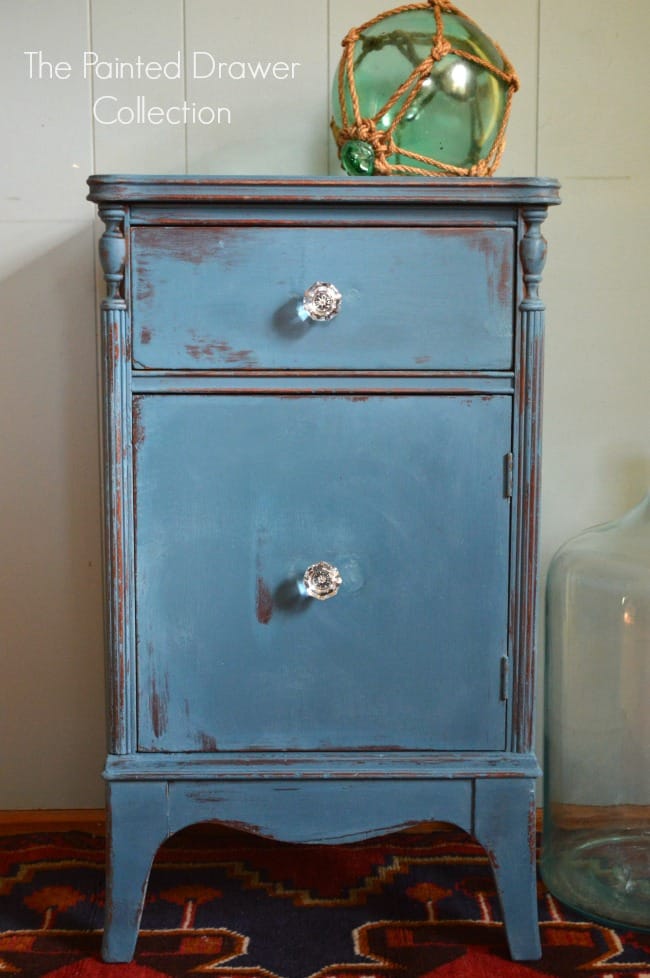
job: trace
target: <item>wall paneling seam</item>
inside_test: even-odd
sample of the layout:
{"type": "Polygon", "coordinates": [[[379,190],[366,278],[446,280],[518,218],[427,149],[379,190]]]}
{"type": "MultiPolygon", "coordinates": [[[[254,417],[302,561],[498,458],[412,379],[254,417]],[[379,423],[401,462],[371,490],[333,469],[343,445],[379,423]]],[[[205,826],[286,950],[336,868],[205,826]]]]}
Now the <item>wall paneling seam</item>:
{"type": "Polygon", "coordinates": [[[539,177],[540,149],[540,122],[541,100],[541,57],[542,33],[541,29],[542,23],[542,4],[543,0],[537,0],[537,36],[536,55],[537,59],[536,70],[535,116],[535,144],[534,161],[535,175],[539,177]]]}
{"type": "MultiPolygon", "coordinates": [[[[185,67],[183,73],[183,99],[186,104],[188,101],[188,84],[187,67],[189,59],[189,54],[187,46],[187,0],[181,0],[181,40],[185,67]]],[[[188,127],[186,123],[184,127],[184,169],[186,174],[189,173],[189,150],[188,127]]]]}

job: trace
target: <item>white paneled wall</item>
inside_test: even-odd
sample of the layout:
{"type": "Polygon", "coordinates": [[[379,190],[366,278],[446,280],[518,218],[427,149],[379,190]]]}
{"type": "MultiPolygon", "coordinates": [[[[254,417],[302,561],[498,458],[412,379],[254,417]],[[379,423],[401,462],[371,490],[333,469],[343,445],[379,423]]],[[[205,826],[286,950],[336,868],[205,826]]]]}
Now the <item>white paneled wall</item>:
{"type": "Polygon", "coordinates": [[[230,124],[222,122],[215,127],[195,125],[188,131],[188,165],[191,172],[220,173],[282,174],[327,172],[328,10],[326,3],[301,0],[284,0],[280,3],[239,0],[231,5],[207,0],[186,0],[186,63],[189,70],[188,101],[217,108],[231,107],[230,124]],[[232,62],[279,62],[293,67],[284,79],[282,69],[264,79],[238,78],[239,70],[232,62]],[[208,52],[216,63],[214,75],[205,78],[212,66],[208,57],[198,56],[196,78],[193,77],[193,52],[208,52]],[[222,68],[218,78],[220,62],[232,64],[231,69],[222,68]]]}
{"type": "MultiPolygon", "coordinates": [[[[138,172],[161,173],[185,172],[186,166],[186,134],[183,125],[124,123],[114,122],[119,107],[136,107],[138,94],[143,95],[151,105],[177,105],[185,100],[185,82],[184,77],[153,79],[106,78],[107,70],[101,71],[98,66],[92,73],[93,104],[98,121],[88,120],[93,136],[95,172],[138,172]]],[[[183,0],[90,0],[91,48],[102,61],[114,63],[116,58],[124,62],[135,62],[139,57],[145,64],[155,60],[162,65],[172,61],[183,48],[184,28],[183,0]]]]}
{"type": "MultiPolygon", "coordinates": [[[[85,201],[85,178],[91,172],[336,173],[337,166],[329,130],[329,90],[340,52],[340,41],[349,28],[388,8],[375,0],[0,0],[0,82],[3,94],[3,152],[0,155],[0,808],[92,807],[102,805],[103,791],[99,773],[104,762],[101,577],[93,207],[85,201]],[[225,109],[217,124],[110,124],[118,106],[148,105],[225,109]],[[285,62],[295,76],[260,79],[194,77],[193,52],[210,52],[217,66],[240,61],[285,62]],[[83,76],[83,52],[94,50],[104,62],[158,61],[169,66],[158,80],[83,76]]],[[[521,75],[500,175],[558,175],[564,186],[564,206],[550,215],[546,233],[551,243],[544,293],[549,307],[542,542],[543,567],[556,547],[569,533],[623,511],[650,483],[649,397],[650,329],[645,321],[648,307],[649,186],[644,173],[650,149],[647,123],[648,60],[643,56],[650,23],[648,0],[465,0],[464,9],[499,41],[521,75]]],[[[208,75],[208,55],[199,55],[196,74],[208,75]]]]}
{"type": "Polygon", "coordinates": [[[552,315],[547,346],[544,480],[544,557],[577,528],[617,516],[639,498],[650,483],[650,330],[648,326],[650,279],[647,270],[650,247],[650,192],[645,169],[650,150],[647,94],[650,89],[650,66],[644,52],[650,26],[650,5],[644,0],[628,0],[622,5],[603,0],[569,3],[558,0],[542,0],[540,23],[539,123],[538,152],[540,172],[558,173],[563,183],[564,205],[553,217],[545,294],[552,315]]]}

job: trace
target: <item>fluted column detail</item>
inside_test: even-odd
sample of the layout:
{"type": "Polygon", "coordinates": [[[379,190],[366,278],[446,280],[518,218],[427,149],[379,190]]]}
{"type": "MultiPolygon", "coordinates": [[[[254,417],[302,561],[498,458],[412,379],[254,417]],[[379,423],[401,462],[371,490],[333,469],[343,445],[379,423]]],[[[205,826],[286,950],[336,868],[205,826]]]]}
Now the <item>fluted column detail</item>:
{"type": "Polygon", "coordinates": [[[514,658],[518,664],[513,691],[514,720],[513,725],[513,750],[531,752],[534,741],[534,674],[536,655],[536,597],[538,560],[541,426],[541,401],[543,377],[543,354],[545,307],[539,293],[546,256],[546,242],[540,230],[547,212],[545,207],[523,208],[524,234],[519,245],[523,274],[523,297],[519,308],[521,337],[519,372],[522,385],[518,397],[520,410],[525,406],[519,422],[519,493],[518,498],[520,537],[518,550],[519,562],[516,570],[517,632],[515,636],[520,654],[514,658]]]}
{"type": "Polygon", "coordinates": [[[109,752],[127,753],[135,749],[132,739],[135,728],[135,679],[129,664],[134,662],[135,628],[133,591],[134,557],[132,525],[133,495],[130,368],[131,348],[130,318],[125,299],[124,281],[127,250],[124,209],[117,207],[102,207],[99,213],[106,226],[99,245],[100,259],[108,291],[101,305],[105,495],[104,505],[107,582],[107,640],[109,653],[108,728],[109,752]]]}

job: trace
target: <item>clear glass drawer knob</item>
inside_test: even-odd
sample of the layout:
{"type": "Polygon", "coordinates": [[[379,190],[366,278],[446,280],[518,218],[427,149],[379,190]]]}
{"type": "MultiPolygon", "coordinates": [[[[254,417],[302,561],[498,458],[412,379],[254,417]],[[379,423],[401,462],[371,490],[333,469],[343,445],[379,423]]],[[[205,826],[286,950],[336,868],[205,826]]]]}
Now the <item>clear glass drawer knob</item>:
{"type": "Polygon", "coordinates": [[[340,309],[342,297],[338,289],[332,283],[316,282],[305,291],[303,298],[303,307],[308,317],[314,321],[329,321],[337,315],[340,309]]]}
{"type": "Polygon", "coordinates": [[[326,600],[336,595],[342,583],[342,578],[337,568],[326,562],[322,561],[309,566],[305,572],[303,582],[307,595],[318,600],[326,600]]]}

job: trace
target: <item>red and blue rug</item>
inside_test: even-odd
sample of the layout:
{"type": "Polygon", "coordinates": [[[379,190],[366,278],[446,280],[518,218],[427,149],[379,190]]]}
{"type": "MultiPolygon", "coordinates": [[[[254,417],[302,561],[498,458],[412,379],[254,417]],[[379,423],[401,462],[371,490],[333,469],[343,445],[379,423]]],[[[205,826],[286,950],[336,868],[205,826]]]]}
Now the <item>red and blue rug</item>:
{"type": "Polygon", "coordinates": [[[543,956],[539,962],[513,963],[509,958],[492,875],[483,849],[455,828],[412,832],[342,847],[282,845],[209,825],[180,834],[162,848],[154,864],[134,962],[127,965],[103,965],[99,955],[104,906],[104,838],[80,831],[0,837],[0,974],[41,978],[175,978],[204,975],[232,978],[563,978],[650,978],[650,936],[586,921],[558,903],[539,883],[539,903],[543,956]]]}

